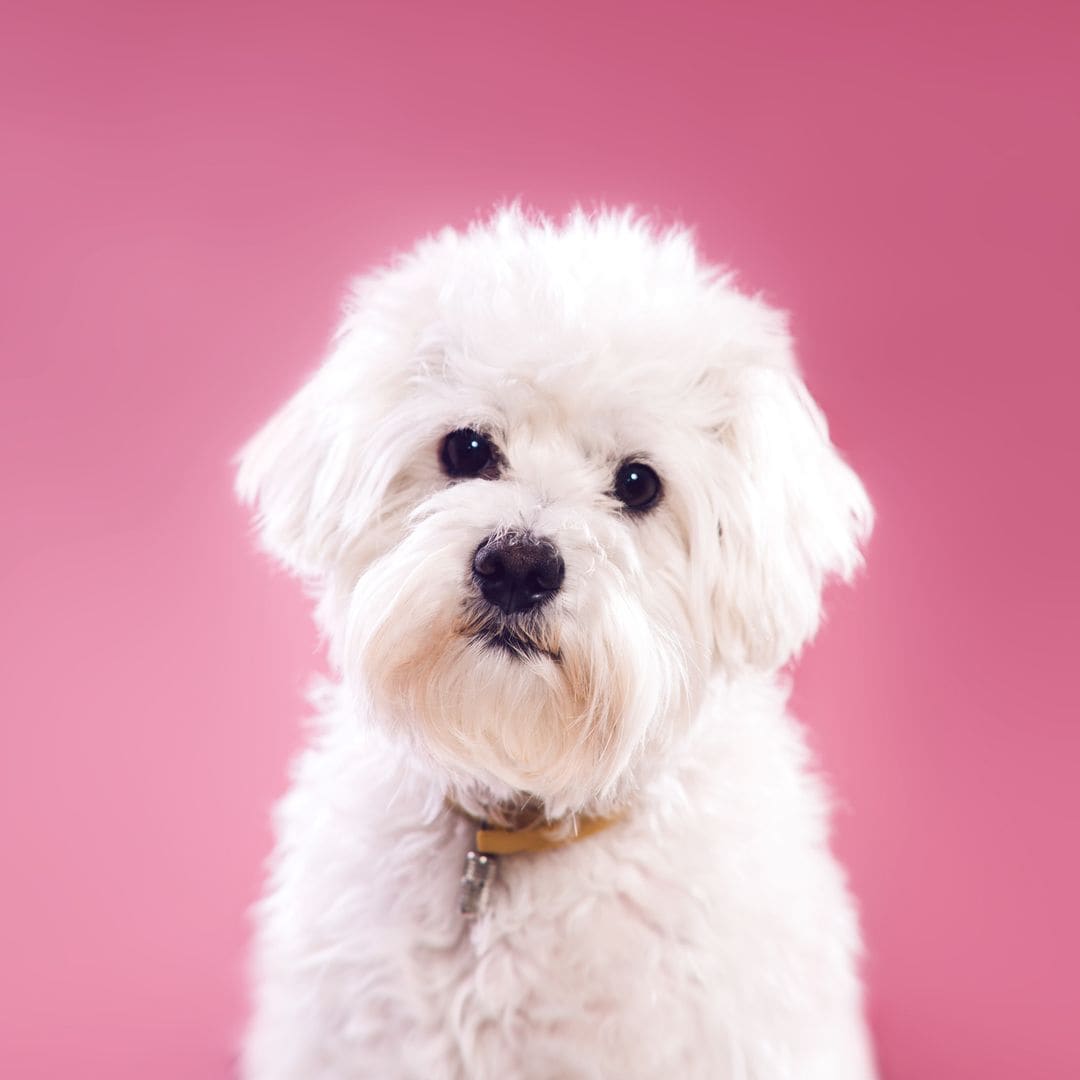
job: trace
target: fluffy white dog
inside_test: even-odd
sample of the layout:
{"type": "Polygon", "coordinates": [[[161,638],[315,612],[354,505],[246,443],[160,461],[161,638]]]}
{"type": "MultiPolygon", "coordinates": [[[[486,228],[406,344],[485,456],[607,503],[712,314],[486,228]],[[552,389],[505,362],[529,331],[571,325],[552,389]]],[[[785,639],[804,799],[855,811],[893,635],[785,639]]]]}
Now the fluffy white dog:
{"type": "Polygon", "coordinates": [[[264,546],[309,584],[337,678],[317,692],[318,722],[277,816],[278,844],[257,918],[255,1008],[243,1059],[250,1080],[653,1078],[867,1080],[875,1074],[862,1015],[857,917],[828,845],[827,800],[777,674],[817,629],[824,580],[855,571],[872,514],[861,484],[830,443],[824,419],[799,379],[783,317],[699,258],[687,231],[659,232],[630,213],[573,214],[559,224],[509,208],[462,233],[447,229],[359,284],[329,358],[243,452],[237,487],[256,508],[264,546]]]}

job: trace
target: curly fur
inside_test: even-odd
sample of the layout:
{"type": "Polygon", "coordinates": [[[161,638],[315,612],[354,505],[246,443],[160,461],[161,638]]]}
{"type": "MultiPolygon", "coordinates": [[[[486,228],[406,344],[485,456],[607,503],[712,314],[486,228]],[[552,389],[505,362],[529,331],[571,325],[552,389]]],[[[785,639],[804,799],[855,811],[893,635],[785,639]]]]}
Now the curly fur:
{"type": "Polygon", "coordinates": [[[319,692],[317,729],[278,812],[278,844],[258,918],[254,1014],[244,1051],[249,1080],[344,1080],[363,1077],[507,1078],[696,1076],[745,1080],[867,1080],[874,1075],[861,1015],[856,917],[828,845],[826,803],[777,673],[816,632],[825,579],[854,573],[872,516],[861,484],[830,443],[824,419],[800,380],[783,317],[700,259],[686,230],[660,231],[629,213],[573,214],[558,224],[511,207],[463,232],[445,230],[357,285],[330,357],[243,451],[237,489],[256,508],[262,543],[311,588],[337,678],[319,692]],[[469,824],[444,806],[448,796],[477,813],[528,798],[553,820],[620,811],[620,824],[561,850],[505,858],[486,914],[469,924],[457,912],[456,895],[469,824]],[[485,611],[468,568],[483,538],[512,529],[551,539],[565,560],[565,584],[550,604],[515,621],[527,651],[495,650],[474,632],[485,611]],[[498,475],[450,481],[440,468],[439,447],[449,430],[482,430],[499,451],[498,475]],[[648,462],[662,478],[663,498],[648,514],[631,514],[611,495],[614,471],[628,458],[648,462]]]}

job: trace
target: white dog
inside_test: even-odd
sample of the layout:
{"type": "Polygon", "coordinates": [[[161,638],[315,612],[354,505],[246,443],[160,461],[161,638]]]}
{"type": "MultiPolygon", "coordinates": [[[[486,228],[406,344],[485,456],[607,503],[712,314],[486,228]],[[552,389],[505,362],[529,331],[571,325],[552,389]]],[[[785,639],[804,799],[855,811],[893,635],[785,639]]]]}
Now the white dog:
{"type": "Polygon", "coordinates": [[[573,214],[559,224],[509,208],[463,233],[446,230],[358,285],[330,357],[242,453],[238,492],[256,507],[264,546],[310,585],[337,679],[317,692],[318,722],[277,816],[278,844],[257,920],[255,1008],[243,1059],[250,1080],[657,1078],[867,1080],[875,1074],[862,1015],[857,918],[827,840],[827,801],[777,674],[817,629],[824,580],[854,573],[872,514],[861,484],[830,443],[824,420],[799,379],[783,317],[699,258],[686,231],[659,232],[629,213],[573,214]]]}

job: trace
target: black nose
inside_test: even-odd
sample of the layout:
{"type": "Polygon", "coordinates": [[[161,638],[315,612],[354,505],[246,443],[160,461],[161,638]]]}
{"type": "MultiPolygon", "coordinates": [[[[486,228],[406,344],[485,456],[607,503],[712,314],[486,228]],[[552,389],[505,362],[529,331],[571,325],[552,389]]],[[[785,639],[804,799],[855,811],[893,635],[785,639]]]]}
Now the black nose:
{"type": "Polygon", "coordinates": [[[530,610],[540,605],[558,591],[564,578],[565,566],[556,547],[549,541],[518,532],[509,532],[486,538],[476,551],[473,558],[473,574],[485,599],[508,614],[530,610]]]}

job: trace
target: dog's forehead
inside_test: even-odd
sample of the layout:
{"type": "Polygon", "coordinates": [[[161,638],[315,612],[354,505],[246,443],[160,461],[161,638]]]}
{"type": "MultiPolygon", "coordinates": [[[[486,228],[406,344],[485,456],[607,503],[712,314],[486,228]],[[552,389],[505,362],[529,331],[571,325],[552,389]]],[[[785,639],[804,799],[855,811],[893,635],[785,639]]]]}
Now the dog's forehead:
{"type": "Polygon", "coordinates": [[[611,352],[581,350],[571,355],[555,350],[544,360],[534,354],[489,356],[481,360],[474,351],[440,366],[440,392],[446,403],[447,421],[481,427],[522,450],[573,446],[594,458],[648,450],[656,442],[692,425],[687,396],[673,390],[672,379],[663,377],[664,366],[624,362],[611,352]]]}
{"type": "Polygon", "coordinates": [[[489,321],[481,325],[443,321],[427,338],[431,350],[424,370],[462,416],[472,412],[499,428],[547,433],[572,432],[579,443],[606,446],[662,425],[693,426],[694,388],[711,362],[702,344],[680,326],[653,320],[647,327],[641,316],[620,318],[598,312],[595,318],[570,321],[556,312],[521,312],[517,318],[489,321]]]}

